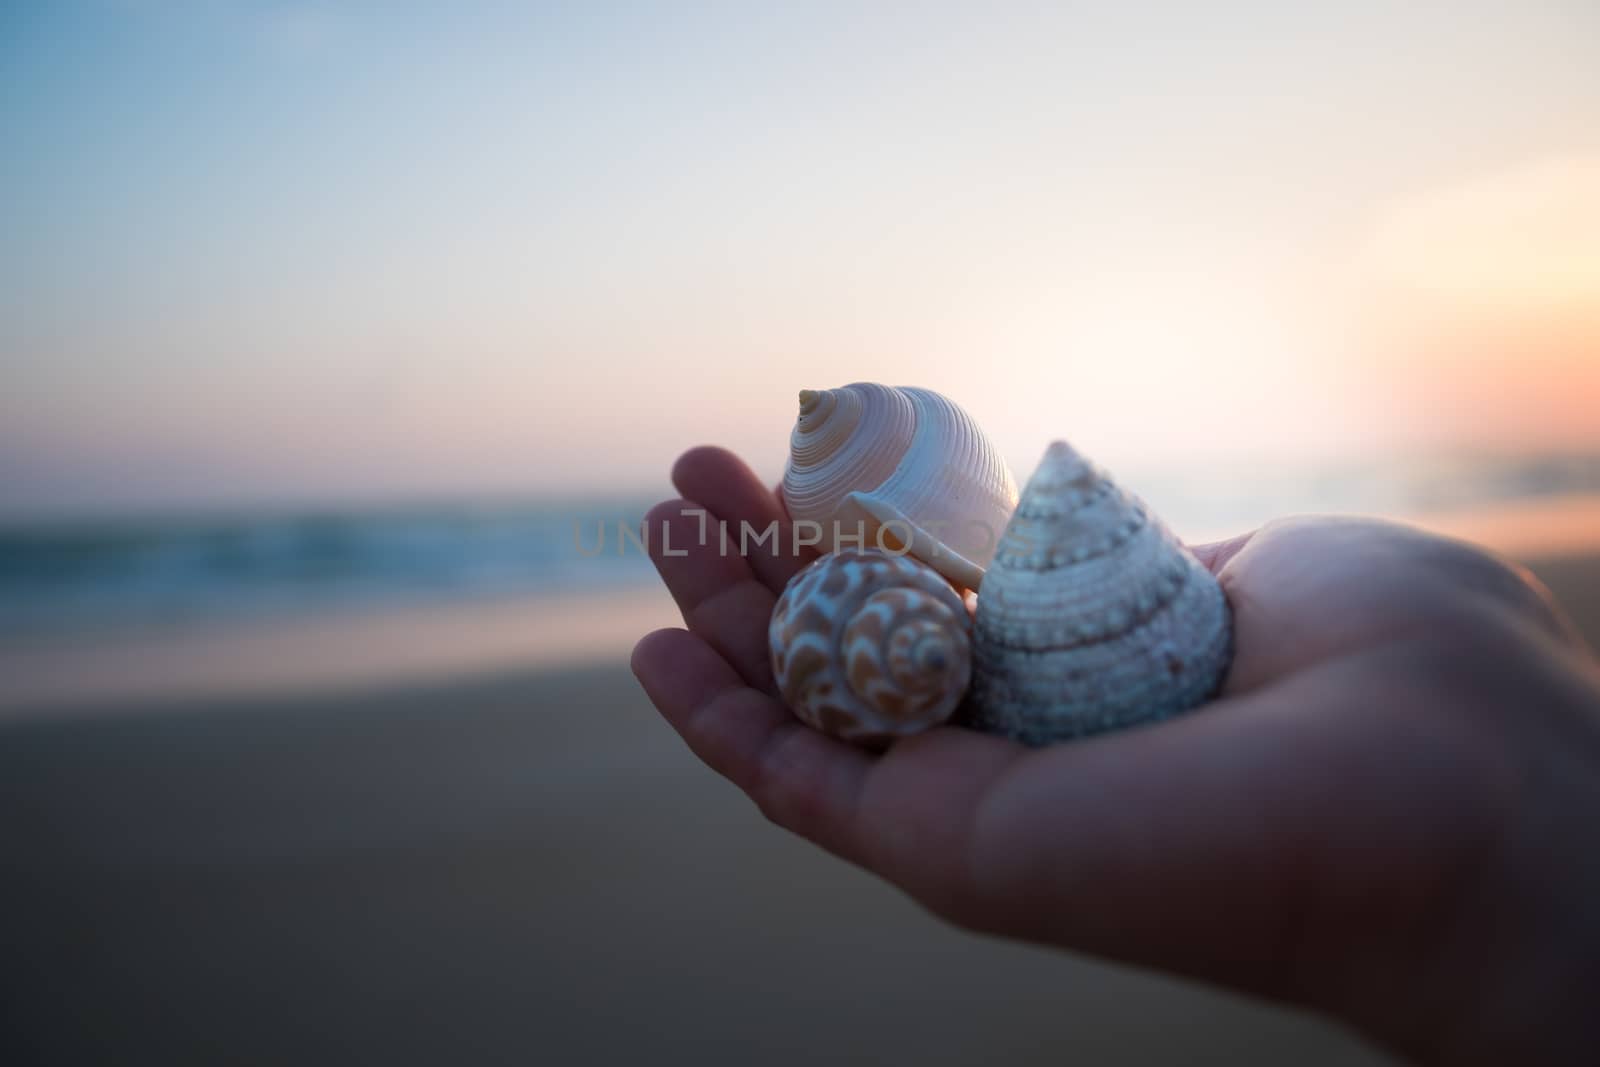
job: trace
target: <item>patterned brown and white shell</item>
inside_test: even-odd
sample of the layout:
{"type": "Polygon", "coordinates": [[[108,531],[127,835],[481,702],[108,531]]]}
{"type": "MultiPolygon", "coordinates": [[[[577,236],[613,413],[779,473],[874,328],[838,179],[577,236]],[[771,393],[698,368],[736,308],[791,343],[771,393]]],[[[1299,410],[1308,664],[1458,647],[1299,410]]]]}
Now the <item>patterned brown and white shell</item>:
{"type": "Polygon", "coordinates": [[[1064,442],[1053,443],[1026,488],[987,573],[976,611],[974,678],[967,725],[1037,745],[1163,719],[1201,703],[1218,689],[1231,656],[1231,615],[1219,583],[1142,504],[1064,442]]]}
{"type": "Polygon", "coordinates": [[[818,524],[823,552],[836,551],[846,543],[904,551],[935,569],[962,589],[977,589],[1003,529],[1017,502],[1017,485],[998,450],[968,414],[950,400],[930,390],[856,382],[836,389],[801,392],[799,417],[791,435],[791,450],[783,481],[784,501],[793,520],[818,524]]]}
{"type": "Polygon", "coordinates": [[[847,741],[874,745],[919,732],[948,720],[964,696],[971,675],[970,615],[963,600],[944,578],[915,559],[869,548],[824,556],[793,577],[777,602],[769,625],[769,645],[775,678],[784,701],[807,724],[847,741]]]}

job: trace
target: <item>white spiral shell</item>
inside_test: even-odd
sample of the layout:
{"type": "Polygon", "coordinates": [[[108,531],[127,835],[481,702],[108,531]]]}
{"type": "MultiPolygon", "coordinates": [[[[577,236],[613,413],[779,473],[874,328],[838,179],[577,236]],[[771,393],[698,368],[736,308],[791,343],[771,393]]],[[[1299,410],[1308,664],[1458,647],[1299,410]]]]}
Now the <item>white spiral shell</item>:
{"type": "Polygon", "coordinates": [[[1218,689],[1231,656],[1231,615],[1219,583],[1144,506],[1064,442],[1053,443],[1026,487],[989,570],[976,609],[974,679],[966,724],[1035,745],[1166,718],[1204,701],[1218,689]]]}
{"type": "Polygon", "coordinates": [[[800,414],[791,436],[791,450],[783,481],[784,500],[793,521],[818,524],[822,551],[835,551],[847,544],[907,551],[963,589],[977,589],[1003,529],[1017,502],[1017,485],[997,449],[969,415],[951,401],[931,390],[856,383],[836,389],[800,392],[800,414]]]}
{"type": "Polygon", "coordinates": [[[775,678],[784,701],[806,724],[847,741],[875,744],[919,732],[948,720],[964,696],[971,674],[970,616],[965,604],[946,579],[913,559],[870,548],[824,556],[793,577],[775,606],[769,627],[769,645],[775,678]]]}

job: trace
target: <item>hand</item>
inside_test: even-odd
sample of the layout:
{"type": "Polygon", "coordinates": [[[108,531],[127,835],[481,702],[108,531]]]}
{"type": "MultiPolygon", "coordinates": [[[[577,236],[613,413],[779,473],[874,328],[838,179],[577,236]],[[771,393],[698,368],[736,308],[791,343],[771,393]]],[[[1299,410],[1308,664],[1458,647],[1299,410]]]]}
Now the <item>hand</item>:
{"type": "Polygon", "coordinates": [[[1234,609],[1237,653],[1221,694],[1213,703],[1163,724],[1036,750],[960,728],[943,727],[871,755],[802,726],[776,698],[766,647],[766,620],[787,579],[811,559],[782,538],[739,556],[738,524],[787,527],[780,501],[732,454],[704,447],[680,458],[672,477],[683,497],[650,512],[651,552],[690,629],[655,631],[636,646],[632,667],[654,703],[698,756],[745,791],[773,821],[898,885],[934,912],[963,926],[1173,971],[1332,1013],[1399,1051],[1433,1062],[1546,1062],[1592,1055],[1600,1036],[1600,862],[1600,669],[1542,591],[1526,574],[1468,546],[1381,522],[1329,519],[1281,520],[1233,541],[1193,549],[1220,580],[1234,609]],[[719,552],[717,519],[729,523],[731,549],[719,552]],[[675,552],[661,553],[663,523],[675,552]]]}

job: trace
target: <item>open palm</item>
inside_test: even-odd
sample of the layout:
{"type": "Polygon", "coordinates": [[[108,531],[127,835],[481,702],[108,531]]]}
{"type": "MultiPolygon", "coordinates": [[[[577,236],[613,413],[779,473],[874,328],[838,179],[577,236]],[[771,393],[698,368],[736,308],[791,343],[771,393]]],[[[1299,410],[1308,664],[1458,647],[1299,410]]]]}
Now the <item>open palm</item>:
{"type": "MultiPolygon", "coordinates": [[[[804,727],[777,700],[766,649],[766,623],[778,592],[808,558],[782,541],[738,555],[738,524],[784,526],[781,501],[729,452],[705,447],[682,456],[672,474],[682,498],[650,512],[651,552],[689,627],[652,632],[635,649],[632,666],[653,701],[698,756],[749,794],[773,821],[897,884],[933,911],[961,925],[1175,971],[1333,1012],[1402,1049],[1430,1056],[1488,1055],[1494,1035],[1515,1044],[1528,1020],[1573,978],[1517,943],[1484,941],[1514,906],[1550,909],[1564,889],[1531,876],[1524,852],[1575,828],[1529,815],[1530,766],[1543,767],[1546,746],[1600,768],[1600,724],[1583,689],[1593,665],[1542,593],[1517,571],[1468,547],[1383,523],[1295,519],[1195,552],[1217,574],[1235,611],[1237,656],[1218,700],[1167,723],[1039,750],[956,727],[939,728],[872,755],[804,727]],[[1554,711],[1531,733],[1503,711],[1527,706],[1530,689],[1554,711]],[[728,523],[732,548],[722,550],[717,520],[728,523]],[[1483,1018],[1487,1002],[1504,1018],[1483,1018]]],[[[1593,773],[1573,779],[1600,811],[1593,773]]],[[[1591,891],[1600,877],[1587,860],[1591,891]]]]}

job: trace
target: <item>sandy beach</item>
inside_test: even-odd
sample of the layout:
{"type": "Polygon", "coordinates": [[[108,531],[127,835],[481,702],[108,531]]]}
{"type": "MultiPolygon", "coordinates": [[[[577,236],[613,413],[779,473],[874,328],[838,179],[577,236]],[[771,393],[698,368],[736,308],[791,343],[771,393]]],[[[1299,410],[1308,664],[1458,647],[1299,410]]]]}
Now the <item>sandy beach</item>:
{"type": "MultiPolygon", "coordinates": [[[[769,826],[742,797],[695,762],[649,708],[624,666],[614,659],[579,668],[480,672],[456,681],[213,701],[86,704],[70,715],[10,716],[0,727],[0,771],[8,811],[0,933],[6,1042],[28,1062],[459,1062],[1231,1063],[1374,1064],[1385,1058],[1339,1028],[1293,1012],[1081,958],[967,935],[942,926],[892,890],[769,826]]],[[[1600,638],[1600,555],[1531,561],[1592,642],[1600,638]]]]}
{"type": "Polygon", "coordinates": [[[19,1044],[17,1062],[576,1063],[1123,1063],[1271,1061],[1334,1065],[1380,1062],[1354,1039],[1323,1023],[1209,991],[1060,954],[968,936],[944,927],[894,891],[768,825],[744,798],[699,765],[648,708],[625,669],[615,665],[306,702],[12,723],[3,730],[0,765],[10,816],[3,874],[9,900],[0,918],[7,1042],[19,1044]]]}

